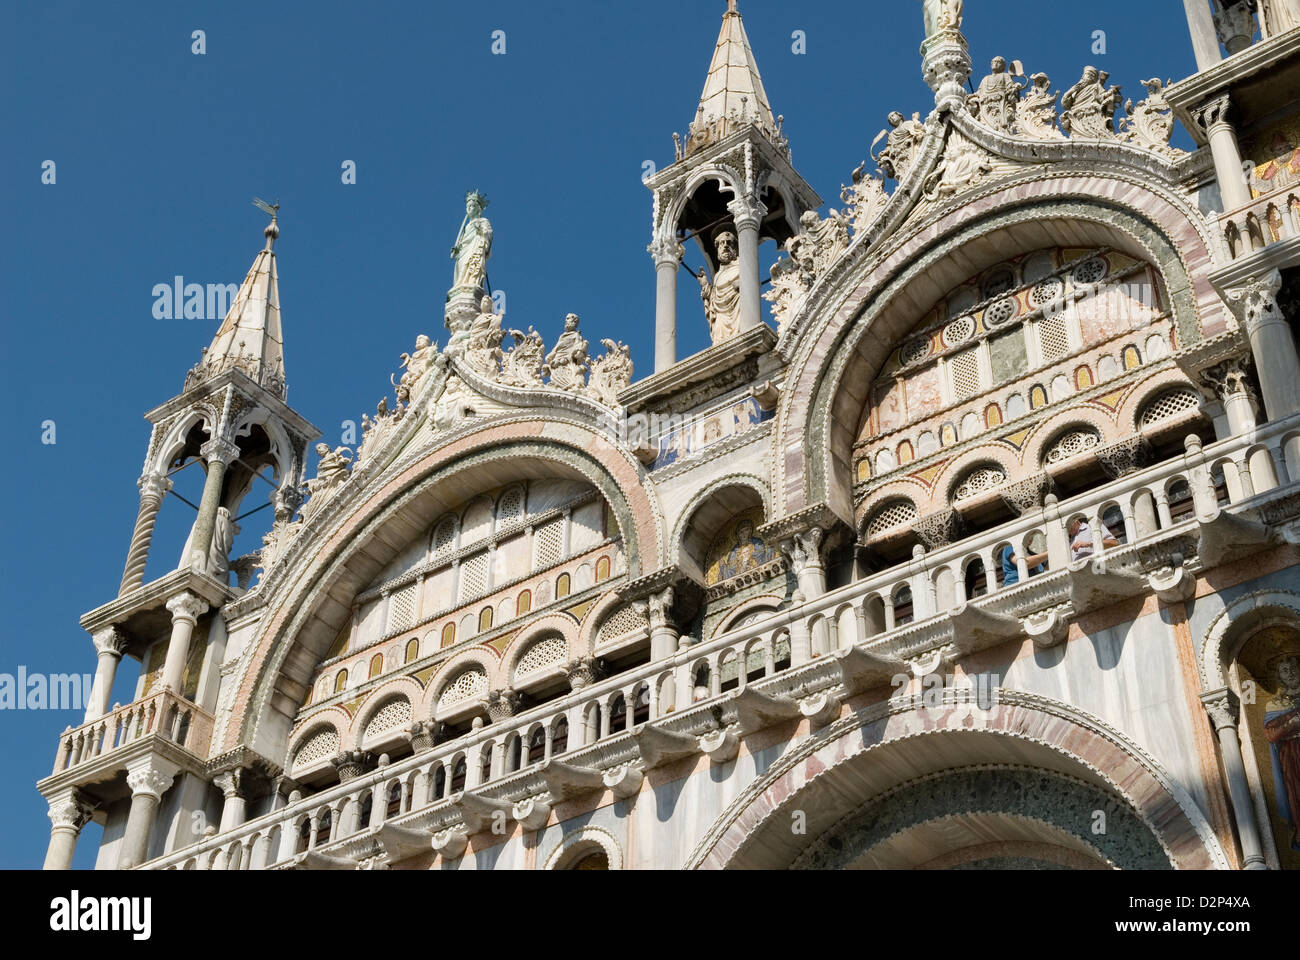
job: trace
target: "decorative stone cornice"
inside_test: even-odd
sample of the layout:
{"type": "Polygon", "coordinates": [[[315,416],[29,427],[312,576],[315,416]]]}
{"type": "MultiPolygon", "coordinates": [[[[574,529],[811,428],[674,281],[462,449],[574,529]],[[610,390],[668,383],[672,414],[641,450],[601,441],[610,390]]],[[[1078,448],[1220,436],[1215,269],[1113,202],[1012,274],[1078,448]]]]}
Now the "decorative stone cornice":
{"type": "Polygon", "coordinates": [[[826,503],[819,503],[805,508],[797,512],[777,519],[756,529],[757,535],[770,543],[779,543],[815,528],[819,529],[824,533],[843,523],[840,517],[826,503]]]}

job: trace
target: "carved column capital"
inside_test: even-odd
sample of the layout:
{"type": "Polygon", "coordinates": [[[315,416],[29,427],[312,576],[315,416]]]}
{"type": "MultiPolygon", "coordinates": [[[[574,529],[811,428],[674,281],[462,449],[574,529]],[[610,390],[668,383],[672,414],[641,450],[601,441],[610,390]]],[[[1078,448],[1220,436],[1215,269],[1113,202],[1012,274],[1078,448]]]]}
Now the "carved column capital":
{"type": "Polygon", "coordinates": [[[222,792],[224,798],[228,800],[242,797],[245,786],[245,771],[241,768],[235,768],[216,775],[212,781],[222,792]]]}
{"type": "Polygon", "coordinates": [[[1239,699],[1231,689],[1225,687],[1202,694],[1200,698],[1216,730],[1236,727],[1239,707],[1239,699]]]}
{"type": "Polygon", "coordinates": [[[150,796],[157,801],[161,801],[162,794],[172,785],[174,778],[174,770],[171,772],[151,763],[128,772],[126,780],[133,796],[141,795],[150,796]]]}
{"type": "Polygon", "coordinates": [[[435,721],[415,721],[404,731],[404,735],[408,740],[413,751],[417,753],[430,749],[436,745],[438,738],[442,732],[443,725],[435,721]]]}
{"type": "Polygon", "coordinates": [[[726,205],[732,215],[737,230],[752,229],[758,229],[763,217],[768,213],[767,207],[759,201],[744,197],[739,197],[726,205]]]}
{"type": "Polygon", "coordinates": [[[128,644],[128,638],[123,628],[117,625],[111,625],[99,631],[92,635],[92,640],[98,655],[107,654],[119,659],[123,656],[128,644]]]}
{"type": "Polygon", "coordinates": [[[1254,3],[1249,0],[1223,0],[1212,8],[1212,16],[1218,39],[1231,55],[1241,51],[1250,45],[1256,28],[1254,12],[1254,3]]]}
{"type": "Polygon", "coordinates": [[[813,526],[801,531],[792,533],[780,543],[780,547],[790,560],[792,568],[797,573],[810,566],[820,565],[820,547],[825,537],[825,530],[818,526],[813,526]]]}
{"type": "Polygon", "coordinates": [[[1041,508],[1052,487],[1051,477],[1044,472],[1004,486],[998,491],[1003,503],[1018,516],[1041,508]]]}
{"type": "Polygon", "coordinates": [[[517,711],[521,701],[520,694],[514,690],[509,688],[489,691],[487,708],[490,720],[494,722],[499,722],[513,717],[517,711]]]}
{"type": "Polygon", "coordinates": [[[914,533],[930,550],[950,544],[961,538],[964,527],[961,515],[955,510],[950,508],[931,513],[914,522],[914,533]]]}
{"type": "Polygon", "coordinates": [[[194,594],[186,591],[168,600],[166,604],[166,609],[173,614],[173,620],[187,621],[192,624],[196,623],[198,618],[210,608],[206,601],[194,594]]]}
{"type": "Polygon", "coordinates": [[[219,462],[227,465],[239,457],[239,451],[238,446],[231,441],[221,437],[216,437],[204,443],[200,448],[200,454],[207,463],[219,462]]]}
{"type": "Polygon", "coordinates": [[[367,751],[355,750],[341,752],[329,760],[336,769],[341,781],[345,782],[355,778],[373,768],[375,759],[373,755],[367,751]]]}
{"type": "Polygon", "coordinates": [[[675,267],[681,263],[685,252],[683,245],[674,238],[662,237],[654,240],[647,248],[657,266],[670,265],[675,267]]]}
{"type": "Polygon", "coordinates": [[[1117,479],[1135,472],[1149,463],[1150,443],[1142,436],[1133,436],[1097,449],[1096,455],[1103,469],[1111,479],[1117,479]]]}
{"type": "Polygon", "coordinates": [[[1259,277],[1252,277],[1245,284],[1225,290],[1230,307],[1249,333],[1268,322],[1285,322],[1277,298],[1282,286],[1282,278],[1279,270],[1274,269],[1259,277]]]}
{"type": "Polygon", "coordinates": [[[651,594],[648,599],[648,617],[652,629],[660,629],[673,626],[672,621],[672,609],[676,596],[674,588],[670,586],[659,592],[651,594]]]}
{"type": "Polygon", "coordinates": [[[169,478],[160,474],[150,473],[141,476],[137,482],[140,489],[141,500],[160,500],[172,489],[173,481],[169,478]]]}
{"type": "Polygon", "coordinates": [[[78,833],[92,817],[93,807],[77,791],[49,799],[48,815],[54,828],[69,828],[78,833]]]}
{"type": "Polygon", "coordinates": [[[1221,400],[1226,401],[1236,395],[1243,394],[1253,399],[1253,393],[1249,380],[1249,372],[1253,365],[1253,358],[1248,354],[1230,358],[1201,372],[1203,379],[1213,387],[1221,400]]]}
{"type": "Polygon", "coordinates": [[[572,690],[578,690],[598,681],[604,675],[599,663],[594,657],[580,657],[570,661],[567,667],[567,676],[572,690]]]}
{"type": "Polygon", "coordinates": [[[1222,126],[1230,126],[1233,107],[1229,95],[1225,92],[1201,104],[1192,111],[1196,120],[1207,133],[1217,127],[1222,126]]]}

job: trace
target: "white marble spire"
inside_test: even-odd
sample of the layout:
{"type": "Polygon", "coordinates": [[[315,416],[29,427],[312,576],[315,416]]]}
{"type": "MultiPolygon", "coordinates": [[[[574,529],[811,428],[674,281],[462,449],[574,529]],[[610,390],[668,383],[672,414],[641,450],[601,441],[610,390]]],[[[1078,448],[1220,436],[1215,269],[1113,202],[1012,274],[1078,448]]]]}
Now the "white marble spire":
{"type": "Polygon", "coordinates": [[[210,376],[237,367],[260,384],[282,396],[284,392],[284,372],[283,339],[278,294],[278,277],[273,246],[279,233],[275,216],[265,229],[266,245],[253,262],[201,365],[210,376]]]}
{"type": "Polygon", "coordinates": [[[777,127],[747,35],[735,0],[728,0],[728,6],[687,145],[687,154],[722,139],[746,124],[756,125],[769,136],[776,135],[777,127]]]}

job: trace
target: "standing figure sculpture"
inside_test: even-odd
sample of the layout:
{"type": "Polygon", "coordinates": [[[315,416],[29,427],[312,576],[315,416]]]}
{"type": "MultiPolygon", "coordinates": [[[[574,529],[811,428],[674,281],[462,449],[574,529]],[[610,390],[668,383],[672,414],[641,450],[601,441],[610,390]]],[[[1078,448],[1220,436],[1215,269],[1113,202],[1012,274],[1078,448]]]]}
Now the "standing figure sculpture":
{"type": "Polygon", "coordinates": [[[968,96],[969,111],[986,126],[1002,133],[1011,133],[1017,120],[1017,109],[1023,86],[1012,73],[1007,70],[1008,64],[1004,57],[998,56],[991,61],[991,72],[980,83],[975,93],[968,96]]]}
{"type": "Polygon", "coordinates": [[[491,223],[482,215],[488,204],[487,198],[477,191],[472,191],[466,197],[466,216],[451,252],[455,263],[453,285],[453,290],[486,290],[487,276],[487,262],[491,254],[493,233],[491,223]]]}
{"type": "Polygon", "coordinates": [[[495,311],[491,297],[485,295],[481,300],[479,314],[472,323],[466,335],[463,354],[465,363],[475,372],[489,379],[495,380],[499,373],[499,363],[502,355],[500,347],[504,335],[501,318],[495,311]]]}
{"type": "Polygon", "coordinates": [[[1089,65],[1084,71],[1081,79],[1061,97],[1062,111],[1059,123],[1063,131],[1070,136],[1097,139],[1106,139],[1114,137],[1114,114],[1122,99],[1120,87],[1107,88],[1106,84],[1109,74],[1089,65]]]}
{"type": "Polygon", "coordinates": [[[888,116],[889,129],[878,134],[871,147],[872,156],[885,176],[901,181],[907,174],[925,137],[925,127],[917,113],[907,120],[901,112],[893,111],[888,116]],[[875,146],[882,138],[886,138],[886,146],[878,155],[874,153],[875,146]]]}
{"type": "Polygon", "coordinates": [[[1292,655],[1279,659],[1273,669],[1276,680],[1276,694],[1265,706],[1264,735],[1269,744],[1273,767],[1278,816],[1291,828],[1291,836],[1284,840],[1293,851],[1300,851],[1300,657],[1292,655]]]}
{"type": "Polygon", "coordinates": [[[698,277],[713,344],[718,344],[735,336],[740,332],[741,292],[741,276],[738,258],[738,243],[736,235],[729,231],[724,231],[716,237],[718,268],[711,283],[702,267],[698,277]]]}
{"type": "Polygon", "coordinates": [[[554,388],[572,392],[579,392],[585,388],[588,353],[588,341],[584,339],[578,331],[579,316],[570,313],[566,318],[564,331],[546,360],[550,378],[549,385],[554,388]]]}
{"type": "Polygon", "coordinates": [[[926,38],[931,37],[942,31],[949,30],[960,30],[962,25],[964,0],[923,0],[923,12],[926,38]]]}
{"type": "Polygon", "coordinates": [[[418,335],[414,352],[410,354],[402,353],[400,366],[405,369],[399,381],[395,382],[390,374],[390,382],[395,386],[398,403],[409,403],[424,376],[432,365],[438,351],[427,335],[418,335]]]}

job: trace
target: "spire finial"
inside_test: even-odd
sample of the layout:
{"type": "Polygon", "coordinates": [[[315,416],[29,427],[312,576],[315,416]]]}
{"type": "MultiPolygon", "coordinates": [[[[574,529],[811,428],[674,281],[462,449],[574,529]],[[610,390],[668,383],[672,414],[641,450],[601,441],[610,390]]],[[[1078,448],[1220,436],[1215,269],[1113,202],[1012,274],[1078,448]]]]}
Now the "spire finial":
{"type": "Polygon", "coordinates": [[[728,8],[727,12],[730,14],[738,14],[737,0],[728,0],[728,8]]]}
{"type": "Polygon", "coordinates": [[[255,206],[267,213],[271,216],[271,221],[264,230],[267,240],[265,249],[272,250],[275,239],[279,237],[279,230],[277,220],[279,206],[278,202],[274,204],[269,204],[259,198],[254,198],[253,202],[255,206]]]}

